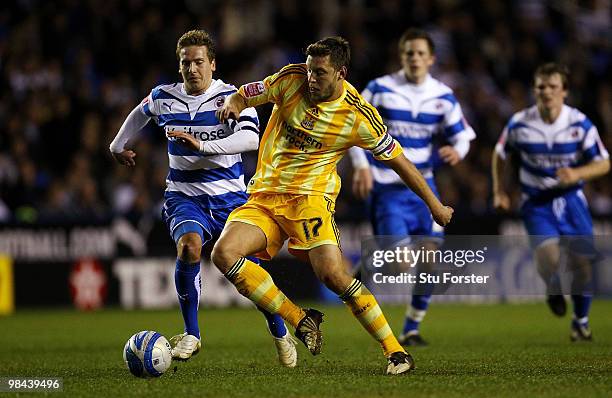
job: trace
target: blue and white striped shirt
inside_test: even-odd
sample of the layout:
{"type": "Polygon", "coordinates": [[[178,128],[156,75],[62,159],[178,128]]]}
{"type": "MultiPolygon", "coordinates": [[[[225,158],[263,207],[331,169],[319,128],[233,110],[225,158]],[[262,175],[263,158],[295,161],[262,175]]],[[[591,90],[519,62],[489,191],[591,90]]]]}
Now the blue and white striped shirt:
{"type": "Polygon", "coordinates": [[[514,152],[518,154],[520,166],[519,173],[520,184],[525,198],[537,198],[551,195],[557,191],[561,193],[569,189],[577,189],[583,186],[582,181],[573,187],[560,187],[558,179],[556,175],[557,169],[565,167],[577,167],[593,161],[608,159],[609,155],[600,138],[597,129],[587,117],[577,109],[564,105],[557,119],[551,125],[543,121],[536,106],[525,109],[513,115],[500,137],[495,149],[501,158],[505,159],[509,152],[514,152]]]}
{"type": "MultiPolygon", "coordinates": [[[[450,88],[441,82],[428,75],[423,83],[416,85],[407,80],[402,70],[393,74],[385,75],[370,82],[361,95],[378,110],[388,128],[388,132],[403,146],[405,155],[421,172],[425,178],[433,178],[432,141],[434,134],[443,134],[445,139],[454,146],[461,142],[465,148],[464,153],[460,153],[463,158],[469,149],[469,142],[476,137],[472,128],[465,120],[461,107],[450,88]]],[[[400,177],[392,170],[366,153],[373,177],[377,184],[402,184],[400,177]]]]}
{"type": "MultiPolygon", "coordinates": [[[[141,103],[141,110],[167,132],[172,130],[187,132],[199,140],[206,141],[222,139],[239,130],[248,129],[258,133],[259,122],[254,108],[247,108],[241,113],[238,121],[232,121],[229,125],[220,122],[214,114],[223,104],[226,97],[238,90],[234,86],[221,81],[213,79],[210,87],[203,94],[196,96],[189,95],[185,92],[183,82],[158,86],[141,103]]],[[[170,138],[168,144],[169,172],[166,180],[167,186],[166,195],[178,192],[200,201],[204,207],[211,209],[232,207],[244,203],[246,196],[241,154],[227,155],[205,155],[197,151],[186,149],[170,138]]]]}

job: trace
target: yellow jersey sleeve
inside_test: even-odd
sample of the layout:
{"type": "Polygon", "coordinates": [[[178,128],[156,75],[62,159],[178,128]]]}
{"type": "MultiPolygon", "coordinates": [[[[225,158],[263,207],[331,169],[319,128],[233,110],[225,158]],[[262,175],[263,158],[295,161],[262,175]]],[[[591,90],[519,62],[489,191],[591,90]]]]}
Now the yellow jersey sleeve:
{"type": "Polygon", "coordinates": [[[238,92],[246,101],[248,107],[253,107],[271,102],[278,105],[290,94],[292,94],[304,84],[307,73],[305,64],[291,64],[284,67],[276,73],[267,77],[262,81],[249,83],[241,86],[238,92]]]}

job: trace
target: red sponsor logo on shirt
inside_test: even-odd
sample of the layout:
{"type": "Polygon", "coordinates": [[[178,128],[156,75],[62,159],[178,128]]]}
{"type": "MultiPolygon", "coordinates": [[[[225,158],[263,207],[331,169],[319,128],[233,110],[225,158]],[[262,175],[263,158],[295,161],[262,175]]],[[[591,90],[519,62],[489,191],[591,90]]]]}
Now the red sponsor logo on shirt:
{"type": "Polygon", "coordinates": [[[263,82],[255,82],[247,84],[244,87],[244,95],[248,98],[257,96],[262,94],[265,90],[265,88],[263,82]]]}

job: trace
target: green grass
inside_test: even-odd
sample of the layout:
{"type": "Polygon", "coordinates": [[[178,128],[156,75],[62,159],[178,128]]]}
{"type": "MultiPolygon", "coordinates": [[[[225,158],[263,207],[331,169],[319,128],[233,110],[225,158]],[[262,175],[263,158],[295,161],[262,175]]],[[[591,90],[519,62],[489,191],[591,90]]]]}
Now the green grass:
{"type": "MultiPolygon", "coordinates": [[[[432,345],[412,351],[417,363],[417,370],[407,376],[393,377],[383,375],[386,364],[380,350],[343,306],[321,307],[326,314],[323,330],[325,335],[323,353],[313,358],[302,345],[299,349],[299,363],[296,369],[284,369],[277,364],[273,345],[260,314],[252,309],[201,309],[201,325],[204,335],[202,352],[187,363],[177,363],[176,374],[171,370],[159,379],[143,380],[132,377],[124,366],[121,355],[124,343],[131,334],[144,329],[156,330],[169,337],[181,330],[182,322],[178,310],[161,312],[108,310],[94,313],[78,313],[71,311],[25,311],[0,319],[0,376],[41,377],[62,377],[64,382],[63,396],[90,396],[113,397],[131,396],[290,397],[480,397],[575,397],[612,397],[612,301],[596,301],[593,305],[591,322],[595,338],[592,344],[573,344],[569,342],[569,316],[562,319],[554,318],[543,304],[499,305],[433,305],[421,330],[432,345]]],[[[394,329],[401,325],[404,307],[383,306],[394,329]]]]}

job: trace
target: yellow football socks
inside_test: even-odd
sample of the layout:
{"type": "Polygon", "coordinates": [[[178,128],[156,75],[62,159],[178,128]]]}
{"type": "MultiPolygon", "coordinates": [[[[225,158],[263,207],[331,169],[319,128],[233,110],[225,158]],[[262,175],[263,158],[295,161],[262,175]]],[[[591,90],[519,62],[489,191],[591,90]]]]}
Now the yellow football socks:
{"type": "Polygon", "coordinates": [[[305,315],[304,311],[289,300],[278,288],[274,283],[270,274],[257,264],[243,257],[236,262],[225,275],[227,279],[231,281],[242,295],[248,298],[256,304],[271,313],[277,313],[290,324],[295,327],[305,315]]]}
{"type": "Polygon", "coordinates": [[[385,356],[387,357],[393,353],[399,351],[406,352],[397,340],[388,324],[384,315],[375,298],[367,288],[357,279],[354,279],[344,293],[339,296],[342,301],[348,306],[353,314],[373,338],[377,340],[381,345],[385,356]]]}

